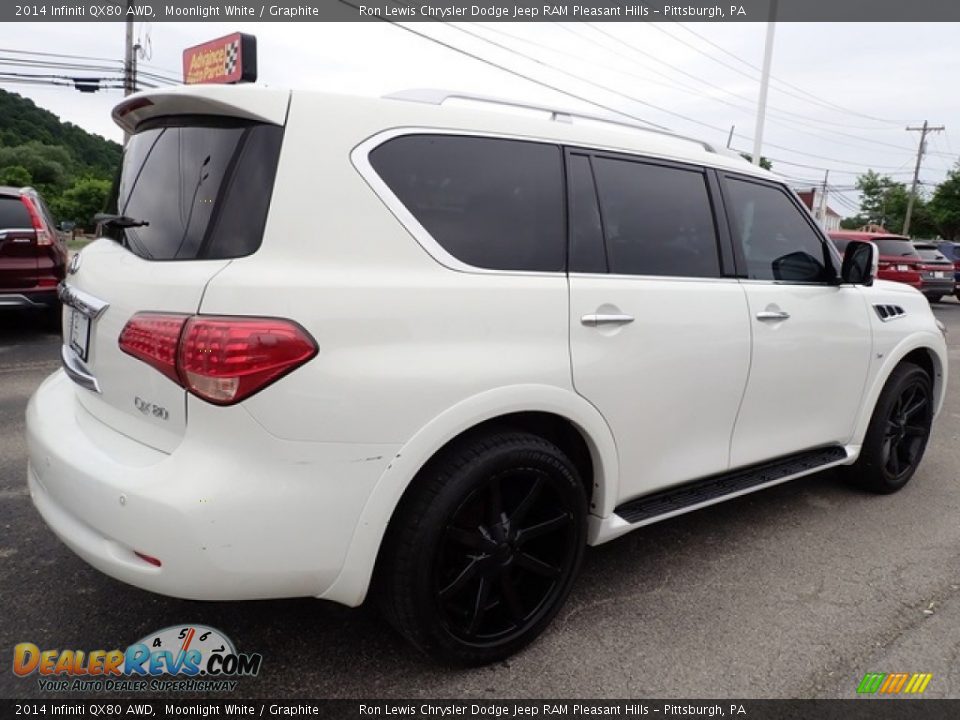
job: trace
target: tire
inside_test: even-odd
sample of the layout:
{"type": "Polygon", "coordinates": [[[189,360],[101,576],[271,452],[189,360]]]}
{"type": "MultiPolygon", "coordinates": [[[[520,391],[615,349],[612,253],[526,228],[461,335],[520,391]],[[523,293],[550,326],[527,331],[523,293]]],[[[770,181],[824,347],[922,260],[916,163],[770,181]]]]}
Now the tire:
{"type": "Polygon", "coordinates": [[[442,663],[465,666],[482,665],[506,658],[533,641],[548,625],[566,599],[581,563],[586,540],[587,495],[574,465],[553,443],[525,432],[504,432],[466,439],[445,450],[419,474],[400,503],[384,539],[375,577],[375,590],[382,613],[395,628],[417,648],[442,663]]]}
{"type": "Polygon", "coordinates": [[[932,303],[939,303],[941,300],[943,296],[942,294],[936,294],[934,295],[928,295],[927,297],[929,302],[932,303]]]}
{"type": "Polygon", "coordinates": [[[862,488],[876,494],[890,494],[903,488],[914,474],[922,458],[928,441],[932,423],[933,403],[931,379],[923,369],[911,363],[902,363],[892,373],[880,395],[868,428],[858,461],[848,469],[849,478],[862,488]]]}

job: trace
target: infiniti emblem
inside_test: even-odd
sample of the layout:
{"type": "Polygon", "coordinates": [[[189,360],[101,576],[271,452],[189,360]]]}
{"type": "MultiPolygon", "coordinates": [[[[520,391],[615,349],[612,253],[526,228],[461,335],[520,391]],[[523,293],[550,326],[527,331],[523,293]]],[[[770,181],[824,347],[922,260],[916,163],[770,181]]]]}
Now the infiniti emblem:
{"type": "Polygon", "coordinates": [[[68,274],[75,274],[79,269],[81,262],[82,258],[80,253],[76,253],[72,258],[68,266],[68,274]]]}

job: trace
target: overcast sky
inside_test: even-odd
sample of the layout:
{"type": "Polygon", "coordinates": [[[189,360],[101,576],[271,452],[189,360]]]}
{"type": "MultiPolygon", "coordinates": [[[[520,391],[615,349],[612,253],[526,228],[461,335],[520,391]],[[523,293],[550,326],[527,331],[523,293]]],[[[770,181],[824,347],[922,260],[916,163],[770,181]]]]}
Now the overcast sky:
{"type": "MultiPolygon", "coordinates": [[[[776,26],[771,87],[763,154],[773,159],[774,169],[798,181],[820,182],[829,167],[831,186],[849,190],[858,174],[870,167],[909,183],[919,135],[903,129],[927,120],[948,130],[930,137],[921,177],[927,188],[941,180],[960,152],[959,25],[946,23],[834,24],[781,23],[776,26]]],[[[646,121],[723,144],[732,125],[736,126],[733,148],[751,151],[766,24],[738,23],[530,23],[414,23],[408,27],[520,73],[646,121]]],[[[237,30],[257,35],[260,82],[270,85],[375,94],[416,87],[438,87],[511,97],[567,107],[587,108],[583,103],[384,23],[156,23],[137,26],[136,33],[152,53],[141,61],[145,70],[179,79],[182,49],[237,30]]],[[[123,59],[123,24],[7,24],[0,50],[24,50],[123,59]]],[[[108,114],[121,95],[119,89],[87,95],[68,88],[0,83],[1,88],[23,94],[66,120],[115,140],[122,138],[108,114]]],[[[853,214],[850,192],[830,203],[842,216],[853,214]]],[[[0,71],[67,72],[3,66],[0,71]]]]}

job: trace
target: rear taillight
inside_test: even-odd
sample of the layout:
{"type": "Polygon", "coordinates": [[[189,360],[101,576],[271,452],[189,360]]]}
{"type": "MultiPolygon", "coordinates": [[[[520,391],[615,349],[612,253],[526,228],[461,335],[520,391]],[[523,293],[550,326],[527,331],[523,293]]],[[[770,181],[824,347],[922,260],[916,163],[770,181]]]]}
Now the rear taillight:
{"type": "Polygon", "coordinates": [[[170,315],[147,313],[140,313],[133,316],[127,323],[120,334],[119,343],[121,350],[150,365],[175,382],[182,385],[176,367],[177,351],[183,327],[189,316],[183,315],[170,315]]]}
{"type": "Polygon", "coordinates": [[[32,199],[26,196],[21,196],[21,200],[27,209],[31,219],[32,226],[36,234],[36,244],[40,246],[49,246],[53,245],[54,240],[52,232],[46,226],[38,209],[32,199]]]}
{"type": "Polygon", "coordinates": [[[168,315],[140,313],[130,319],[120,335],[120,346],[123,351],[147,363],[200,398],[215,404],[228,405],[242,401],[306,362],[317,354],[317,345],[311,336],[295,322],[283,319],[267,318],[168,315]]]}

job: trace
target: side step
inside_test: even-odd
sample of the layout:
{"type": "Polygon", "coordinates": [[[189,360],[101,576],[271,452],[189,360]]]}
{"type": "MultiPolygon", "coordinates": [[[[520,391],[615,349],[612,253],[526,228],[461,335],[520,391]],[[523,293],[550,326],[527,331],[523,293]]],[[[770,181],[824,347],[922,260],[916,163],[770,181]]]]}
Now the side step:
{"type": "Polygon", "coordinates": [[[644,522],[652,518],[673,513],[696,506],[717,501],[725,496],[736,494],[841,461],[848,457],[843,447],[835,446],[806,451],[764,463],[712,476],[656,493],[631,500],[616,507],[614,513],[632,524],[644,522]]]}

